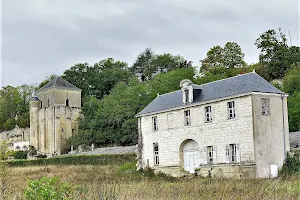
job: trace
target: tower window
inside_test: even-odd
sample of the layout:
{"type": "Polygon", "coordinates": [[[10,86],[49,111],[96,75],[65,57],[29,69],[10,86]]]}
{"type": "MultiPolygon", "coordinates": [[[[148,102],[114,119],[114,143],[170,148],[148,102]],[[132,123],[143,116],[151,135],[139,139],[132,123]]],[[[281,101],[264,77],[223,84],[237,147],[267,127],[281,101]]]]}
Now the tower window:
{"type": "Polygon", "coordinates": [[[66,99],[66,105],[68,108],[69,104],[69,99],[66,99]]]}
{"type": "Polygon", "coordinates": [[[48,99],[48,108],[50,105],[50,99],[48,99]]]}

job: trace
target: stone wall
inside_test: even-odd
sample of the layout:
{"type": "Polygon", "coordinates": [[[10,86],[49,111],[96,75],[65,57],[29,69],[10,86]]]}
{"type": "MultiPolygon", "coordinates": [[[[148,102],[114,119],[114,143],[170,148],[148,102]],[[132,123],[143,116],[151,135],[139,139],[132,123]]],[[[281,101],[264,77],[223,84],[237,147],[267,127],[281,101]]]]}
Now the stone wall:
{"type": "Polygon", "coordinates": [[[9,131],[5,131],[0,133],[0,142],[5,141],[6,141],[9,150],[15,150],[19,149],[18,146],[20,147],[20,150],[24,150],[24,149],[28,148],[29,144],[30,136],[30,128],[19,128],[17,127],[9,131]],[[26,146],[26,148],[22,148],[25,146],[26,146]]]}
{"type": "Polygon", "coordinates": [[[162,113],[155,115],[141,117],[141,134],[143,139],[142,160],[143,167],[149,166],[150,167],[154,167],[153,149],[153,143],[158,143],[159,147],[159,151],[160,167],[180,167],[182,162],[180,158],[180,145],[185,141],[189,139],[195,140],[198,144],[201,158],[201,164],[204,164],[204,149],[208,146],[216,146],[216,163],[226,163],[226,145],[235,143],[240,145],[240,158],[242,163],[254,163],[253,128],[252,111],[251,96],[245,96],[226,100],[204,104],[189,108],[162,113]],[[227,101],[235,101],[236,113],[236,118],[228,120],[227,101]],[[204,107],[206,106],[212,106],[212,117],[213,119],[211,123],[205,123],[205,114],[204,107]],[[191,116],[191,126],[184,126],[184,110],[190,110],[191,116]],[[152,124],[152,117],[157,115],[158,131],[153,131],[152,124]]]}

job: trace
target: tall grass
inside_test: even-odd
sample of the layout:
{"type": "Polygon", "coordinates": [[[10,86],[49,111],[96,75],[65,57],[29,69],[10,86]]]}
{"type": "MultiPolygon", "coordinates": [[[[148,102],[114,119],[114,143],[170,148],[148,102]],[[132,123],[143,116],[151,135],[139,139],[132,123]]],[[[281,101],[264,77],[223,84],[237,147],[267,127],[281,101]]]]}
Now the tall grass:
{"type": "Polygon", "coordinates": [[[13,190],[9,199],[22,199],[24,190],[28,179],[38,179],[44,177],[51,177],[58,176],[62,181],[66,181],[72,184],[83,186],[86,191],[86,196],[75,196],[74,199],[104,199],[161,199],[247,199],[252,200],[257,199],[261,200],[270,199],[300,199],[300,177],[296,175],[288,177],[276,179],[206,179],[197,177],[193,178],[182,178],[180,179],[163,176],[153,176],[151,172],[136,172],[134,163],[127,163],[120,166],[114,165],[95,166],[91,165],[65,166],[42,166],[18,167],[12,168],[12,175],[9,184],[13,190]]]}

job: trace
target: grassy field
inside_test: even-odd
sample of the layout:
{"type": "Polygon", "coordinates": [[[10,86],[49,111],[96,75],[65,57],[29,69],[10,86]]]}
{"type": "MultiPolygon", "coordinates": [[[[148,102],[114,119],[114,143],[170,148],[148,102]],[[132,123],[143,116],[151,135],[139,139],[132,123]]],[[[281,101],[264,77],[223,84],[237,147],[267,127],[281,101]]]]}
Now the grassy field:
{"type": "MultiPolygon", "coordinates": [[[[121,166],[111,165],[96,166],[90,165],[66,166],[40,166],[14,167],[10,170],[11,175],[8,183],[9,187],[8,195],[8,199],[22,199],[24,189],[27,185],[28,179],[38,179],[44,176],[49,177],[58,176],[63,181],[69,182],[73,185],[80,185],[85,188],[86,192],[85,198],[88,199],[172,199],[257,199],[261,200],[266,199],[300,199],[300,176],[295,176],[283,179],[276,179],[272,180],[268,179],[247,179],[243,180],[223,179],[206,179],[198,177],[177,179],[163,176],[154,176],[150,173],[145,173],[135,172],[134,167],[134,163],[129,163],[121,166]]],[[[75,196],[74,199],[80,199],[80,196],[75,196]]]]}

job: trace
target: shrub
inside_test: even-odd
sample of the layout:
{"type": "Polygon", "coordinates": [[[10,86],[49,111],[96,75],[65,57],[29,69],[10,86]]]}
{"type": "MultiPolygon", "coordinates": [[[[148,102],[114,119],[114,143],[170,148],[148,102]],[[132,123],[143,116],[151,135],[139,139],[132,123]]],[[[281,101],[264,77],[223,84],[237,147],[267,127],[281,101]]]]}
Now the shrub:
{"type": "Polygon", "coordinates": [[[296,153],[292,156],[291,156],[288,154],[284,164],[280,172],[280,173],[282,176],[295,174],[300,173],[300,154],[296,153]]]}
{"type": "Polygon", "coordinates": [[[16,159],[27,159],[27,155],[28,151],[14,151],[12,154],[12,156],[16,159]]]}
{"type": "MultiPolygon", "coordinates": [[[[24,192],[25,199],[30,200],[42,199],[45,200],[60,200],[71,199],[74,194],[80,190],[75,190],[76,189],[72,188],[71,185],[67,182],[63,182],[57,177],[50,178],[44,177],[38,180],[30,180],[28,181],[28,185],[24,192]]],[[[82,192],[82,190],[81,189],[80,192],[82,192]]]]}
{"type": "Polygon", "coordinates": [[[9,166],[25,166],[44,165],[115,165],[121,165],[127,162],[134,162],[137,155],[133,154],[122,154],[108,155],[102,154],[104,155],[91,155],[69,156],[60,156],[43,159],[25,160],[17,160],[9,161],[7,162],[9,166]]]}

